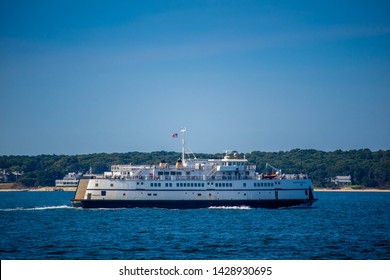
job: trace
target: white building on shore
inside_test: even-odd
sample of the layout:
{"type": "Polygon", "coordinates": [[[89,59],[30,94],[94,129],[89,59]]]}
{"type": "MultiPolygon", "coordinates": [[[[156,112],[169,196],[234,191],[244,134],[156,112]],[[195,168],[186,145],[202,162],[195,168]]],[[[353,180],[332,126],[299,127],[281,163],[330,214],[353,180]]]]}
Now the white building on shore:
{"type": "Polygon", "coordinates": [[[347,175],[349,176],[336,176],[336,177],[331,179],[331,182],[338,186],[347,186],[352,185],[351,175],[347,175]]]}

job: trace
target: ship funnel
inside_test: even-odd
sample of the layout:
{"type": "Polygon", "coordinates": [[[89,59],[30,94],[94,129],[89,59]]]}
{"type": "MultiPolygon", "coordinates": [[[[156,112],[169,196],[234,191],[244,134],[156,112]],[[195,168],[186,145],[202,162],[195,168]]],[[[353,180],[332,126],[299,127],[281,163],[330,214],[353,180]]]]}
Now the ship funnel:
{"type": "Polygon", "coordinates": [[[179,159],[176,163],[176,168],[183,167],[183,161],[179,159]]]}

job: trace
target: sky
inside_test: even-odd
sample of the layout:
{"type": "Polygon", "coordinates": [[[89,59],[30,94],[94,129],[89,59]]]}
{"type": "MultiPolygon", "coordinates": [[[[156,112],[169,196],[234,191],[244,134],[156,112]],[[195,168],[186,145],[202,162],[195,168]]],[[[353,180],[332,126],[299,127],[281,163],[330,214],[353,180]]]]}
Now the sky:
{"type": "Polygon", "coordinates": [[[390,1],[251,1],[247,0],[169,1],[70,1],[13,1],[0,1],[0,155],[80,154],[143,151],[181,151],[181,141],[170,136],[187,127],[186,141],[193,152],[219,153],[229,149],[243,152],[260,151],[287,151],[293,149],[346,150],[367,148],[373,150],[390,150],[390,1]]]}

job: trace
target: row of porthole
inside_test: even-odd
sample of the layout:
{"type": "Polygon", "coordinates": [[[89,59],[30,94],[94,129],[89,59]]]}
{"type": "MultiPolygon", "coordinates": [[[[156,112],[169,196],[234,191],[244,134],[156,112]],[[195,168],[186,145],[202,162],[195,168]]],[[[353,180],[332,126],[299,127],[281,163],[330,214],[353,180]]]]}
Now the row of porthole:
{"type": "MultiPolygon", "coordinates": [[[[204,187],[204,183],[176,183],[176,186],[179,187],[204,187]]],[[[254,183],[254,185],[255,187],[272,186],[274,185],[274,183],[254,183]]],[[[232,187],[232,183],[215,183],[215,186],[218,187],[232,187]]],[[[150,183],[150,187],[161,187],[161,183],[150,183]]],[[[165,183],[165,186],[168,187],[172,187],[172,183],[165,183]]],[[[277,184],[281,185],[280,184],[280,182],[275,182],[275,186],[277,184]]],[[[114,185],[112,182],[109,186],[114,187],[114,185]]],[[[96,188],[97,187],[99,186],[98,183],[95,183],[96,188]]],[[[243,183],[244,188],[246,184],[247,183],[243,183]]],[[[140,182],[137,182],[137,184],[138,186],[140,182]]],[[[208,181],[207,185],[209,185],[210,184],[208,181]]],[[[141,182],[141,185],[143,185],[143,182],[141,182]]],[[[212,183],[211,183],[212,186],[214,184],[212,183]]]]}
{"type": "MultiPolygon", "coordinates": [[[[101,196],[106,196],[107,192],[106,194],[106,191],[101,191],[101,196]]],[[[153,197],[154,196],[157,196],[157,193],[153,193],[153,197]]],[[[152,195],[151,193],[147,193],[148,196],[151,196],[152,195]]],[[[198,196],[200,196],[203,194],[199,193],[198,192],[198,196]]],[[[123,196],[127,195],[125,194],[127,193],[123,193],[123,196]]],[[[307,196],[307,191],[305,191],[305,192],[307,196]]],[[[209,193],[209,196],[211,196],[211,193],[209,193]]],[[[246,193],[244,193],[244,196],[246,196],[246,193]]],[[[219,192],[216,193],[219,194],[219,192]]],[[[240,192],[237,193],[240,194],[240,192]]],[[[261,194],[260,191],[259,194],[261,194]]],[[[187,194],[186,192],[185,194],[187,194]]],[[[194,194],[193,192],[192,194],[194,194]]]]}

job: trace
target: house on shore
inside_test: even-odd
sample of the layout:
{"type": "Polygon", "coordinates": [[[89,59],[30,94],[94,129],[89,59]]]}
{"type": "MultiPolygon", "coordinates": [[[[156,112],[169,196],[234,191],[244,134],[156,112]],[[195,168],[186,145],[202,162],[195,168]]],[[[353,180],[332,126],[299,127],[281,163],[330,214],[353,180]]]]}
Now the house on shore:
{"type": "Polygon", "coordinates": [[[351,175],[347,175],[349,176],[337,176],[331,179],[331,182],[335,184],[335,185],[340,187],[344,186],[348,186],[352,185],[352,182],[351,175]]]}

